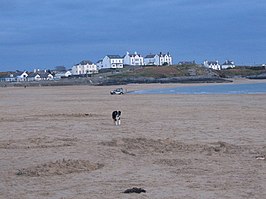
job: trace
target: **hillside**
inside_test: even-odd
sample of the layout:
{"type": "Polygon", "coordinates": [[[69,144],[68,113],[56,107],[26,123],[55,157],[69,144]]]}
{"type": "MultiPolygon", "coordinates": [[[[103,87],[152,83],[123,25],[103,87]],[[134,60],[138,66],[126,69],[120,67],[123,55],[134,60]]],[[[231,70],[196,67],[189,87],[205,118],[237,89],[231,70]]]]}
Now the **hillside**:
{"type": "Polygon", "coordinates": [[[243,67],[237,67],[230,69],[223,70],[217,71],[217,73],[220,77],[225,78],[237,77],[241,77],[254,78],[262,76],[262,77],[264,76],[265,78],[266,71],[265,67],[251,67],[245,66],[247,67],[241,66],[243,67]]]}
{"type": "Polygon", "coordinates": [[[115,69],[108,73],[101,73],[92,78],[93,82],[97,85],[113,85],[117,84],[140,83],[198,83],[221,82],[230,82],[229,78],[237,77],[256,78],[261,78],[266,77],[266,72],[265,67],[238,67],[231,69],[227,69],[218,71],[204,67],[200,65],[183,65],[161,66],[155,66],[135,67],[129,66],[122,69],[115,69]]]}
{"type": "Polygon", "coordinates": [[[207,82],[222,82],[229,81],[220,78],[216,71],[203,67],[196,65],[174,65],[172,66],[156,66],[134,67],[127,67],[119,70],[115,70],[107,75],[107,73],[101,73],[93,77],[92,80],[95,84],[102,85],[127,84],[130,83],[173,83],[177,82],[182,83],[207,82]]]}
{"type": "Polygon", "coordinates": [[[175,65],[171,66],[153,66],[141,67],[133,69],[122,71],[120,73],[111,75],[110,77],[115,78],[125,78],[129,77],[134,78],[144,77],[151,78],[170,78],[174,77],[195,76],[218,76],[218,74],[209,69],[195,65],[185,65],[187,66],[179,65],[175,65]]]}
{"type": "Polygon", "coordinates": [[[206,68],[199,65],[174,65],[172,66],[149,66],[141,67],[127,66],[121,69],[111,69],[101,70],[98,74],[94,74],[89,77],[78,77],[66,78],[59,80],[52,81],[48,80],[44,81],[24,82],[0,82],[0,86],[52,86],[75,85],[120,85],[134,83],[198,83],[221,82],[232,82],[227,78],[238,77],[242,77],[258,79],[266,78],[266,72],[265,67],[237,67],[233,69],[228,69],[219,71],[206,68]]]}

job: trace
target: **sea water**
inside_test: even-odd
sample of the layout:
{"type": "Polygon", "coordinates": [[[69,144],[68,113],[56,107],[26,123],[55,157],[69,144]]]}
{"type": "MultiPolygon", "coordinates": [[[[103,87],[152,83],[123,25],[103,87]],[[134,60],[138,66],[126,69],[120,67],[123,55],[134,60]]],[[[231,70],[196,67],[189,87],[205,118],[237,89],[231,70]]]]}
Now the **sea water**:
{"type": "Polygon", "coordinates": [[[141,90],[133,91],[130,93],[135,94],[266,94],[266,83],[253,83],[249,84],[230,84],[214,85],[194,86],[177,87],[171,88],[163,88],[157,89],[141,90]]]}

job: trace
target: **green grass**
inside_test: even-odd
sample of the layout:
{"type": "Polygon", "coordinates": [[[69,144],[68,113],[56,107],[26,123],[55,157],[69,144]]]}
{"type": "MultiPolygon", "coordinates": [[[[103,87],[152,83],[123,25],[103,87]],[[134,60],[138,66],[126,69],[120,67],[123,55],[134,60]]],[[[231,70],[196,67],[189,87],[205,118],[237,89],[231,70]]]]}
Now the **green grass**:
{"type": "Polygon", "coordinates": [[[220,77],[231,77],[238,76],[245,77],[254,75],[258,75],[264,73],[266,73],[266,70],[264,68],[256,67],[258,68],[253,67],[255,68],[245,67],[235,67],[237,68],[222,70],[216,72],[218,73],[220,77]]]}
{"type": "Polygon", "coordinates": [[[171,66],[148,66],[137,68],[132,68],[128,69],[120,70],[120,72],[115,74],[111,74],[109,77],[114,79],[125,78],[164,78],[179,77],[200,76],[204,76],[215,75],[224,78],[237,77],[235,76],[245,77],[254,75],[258,75],[262,73],[266,73],[266,69],[263,67],[238,67],[231,69],[219,70],[221,71],[209,69],[198,65],[173,65],[171,66]]]}
{"type": "Polygon", "coordinates": [[[131,70],[126,71],[118,74],[111,75],[112,78],[127,78],[131,77],[134,78],[143,77],[162,78],[178,77],[185,76],[205,75],[209,74],[209,70],[203,67],[201,67],[194,65],[184,66],[174,65],[172,66],[148,66],[131,70]]]}

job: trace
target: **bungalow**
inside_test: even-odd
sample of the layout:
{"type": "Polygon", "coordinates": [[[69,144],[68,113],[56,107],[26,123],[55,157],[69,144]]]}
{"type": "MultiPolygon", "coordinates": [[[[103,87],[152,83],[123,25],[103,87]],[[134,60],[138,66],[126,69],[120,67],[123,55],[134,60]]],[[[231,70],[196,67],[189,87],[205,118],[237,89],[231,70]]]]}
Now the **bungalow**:
{"type": "Polygon", "coordinates": [[[102,69],[111,68],[123,68],[123,58],[118,55],[107,55],[103,58],[102,65],[102,69]]]}
{"type": "Polygon", "coordinates": [[[164,54],[160,52],[159,54],[152,54],[148,55],[145,57],[144,58],[144,65],[155,65],[159,66],[166,65],[172,65],[172,58],[170,54],[168,54],[170,53],[164,54]]]}
{"type": "Polygon", "coordinates": [[[144,59],[139,53],[138,55],[136,51],[134,54],[129,54],[129,53],[128,51],[124,57],[124,64],[126,65],[135,66],[139,66],[144,65],[144,59]]]}
{"type": "Polygon", "coordinates": [[[54,77],[56,79],[66,78],[72,75],[71,71],[57,71],[59,72],[55,72],[54,77]]]}
{"type": "Polygon", "coordinates": [[[75,75],[84,75],[89,74],[98,73],[97,66],[95,64],[88,60],[84,60],[82,61],[78,64],[76,64],[76,65],[72,67],[72,74],[75,75]]]}
{"type": "Polygon", "coordinates": [[[54,78],[52,74],[48,73],[38,73],[32,72],[34,73],[30,73],[27,78],[28,81],[34,81],[49,80],[53,80],[54,78]]]}
{"type": "Polygon", "coordinates": [[[40,79],[40,75],[38,73],[32,72],[34,73],[30,73],[27,78],[28,81],[39,81],[40,79]]]}
{"type": "Polygon", "coordinates": [[[28,75],[26,71],[22,72],[21,71],[17,71],[17,72],[13,74],[13,76],[15,79],[15,81],[26,81],[27,79],[27,77],[28,75]]]}
{"type": "Polygon", "coordinates": [[[224,64],[222,64],[221,69],[234,68],[235,68],[235,65],[233,61],[226,60],[224,64]]]}
{"type": "Polygon", "coordinates": [[[221,67],[218,61],[209,61],[205,60],[203,64],[204,64],[205,67],[214,69],[215,70],[221,70],[221,67]]]}
{"type": "Polygon", "coordinates": [[[39,74],[40,76],[40,80],[53,80],[54,78],[52,74],[48,73],[43,73],[39,74]]]}

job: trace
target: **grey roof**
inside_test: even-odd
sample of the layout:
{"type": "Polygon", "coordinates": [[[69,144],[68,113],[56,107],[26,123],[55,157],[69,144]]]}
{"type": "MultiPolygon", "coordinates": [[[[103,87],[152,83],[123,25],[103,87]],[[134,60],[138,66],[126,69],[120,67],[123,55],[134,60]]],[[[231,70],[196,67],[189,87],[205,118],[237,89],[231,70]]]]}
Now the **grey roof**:
{"type": "Polygon", "coordinates": [[[48,78],[48,75],[51,75],[48,73],[42,73],[40,74],[39,74],[41,78],[48,78]]]}
{"type": "Polygon", "coordinates": [[[122,57],[118,55],[107,55],[107,57],[109,57],[111,59],[122,59],[122,57]]]}
{"type": "Polygon", "coordinates": [[[142,56],[139,54],[129,54],[130,57],[134,57],[138,55],[140,57],[142,56]]]}
{"type": "Polygon", "coordinates": [[[181,64],[186,65],[195,64],[195,60],[191,61],[181,61],[177,64],[183,65],[181,64]]]}
{"type": "Polygon", "coordinates": [[[26,71],[18,71],[12,74],[14,75],[12,76],[16,77],[20,76],[26,71]]]}
{"type": "Polygon", "coordinates": [[[167,55],[170,56],[170,55],[169,51],[167,54],[163,54],[161,51],[158,55],[161,57],[163,57],[167,55]]]}
{"type": "Polygon", "coordinates": [[[84,60],[79,63],[81,65],[94,64],[89,60],[84,60]]]}
{"type": "Polygon", "coordinates": [[[153,58],[157,55],[153,54],[152,54],[145,56],[145,58],[153,58]]]}
{"type": "Polygon", "coordinates": [[[234,65],[233,61],[226,60],[224,64],[222,65],[234,65]]]}
{"type": "Polygon", "coordinates": [[[218,61],[208,61],[207,63],[210,65],[218,65],[218,61]]]}
{"type": "Polygon", "coordinates": [[[28,78],[37,76],[39,74],[37,73],[30,73],[29,75],[28,73],[28,78]]]}
{"type": "Polygon", "coordinates": [[[28,78],[37,76],[38,74],[40,77],[41,78],[47,78],[50,73],[30,73],[28,76],[28,78]]]}

